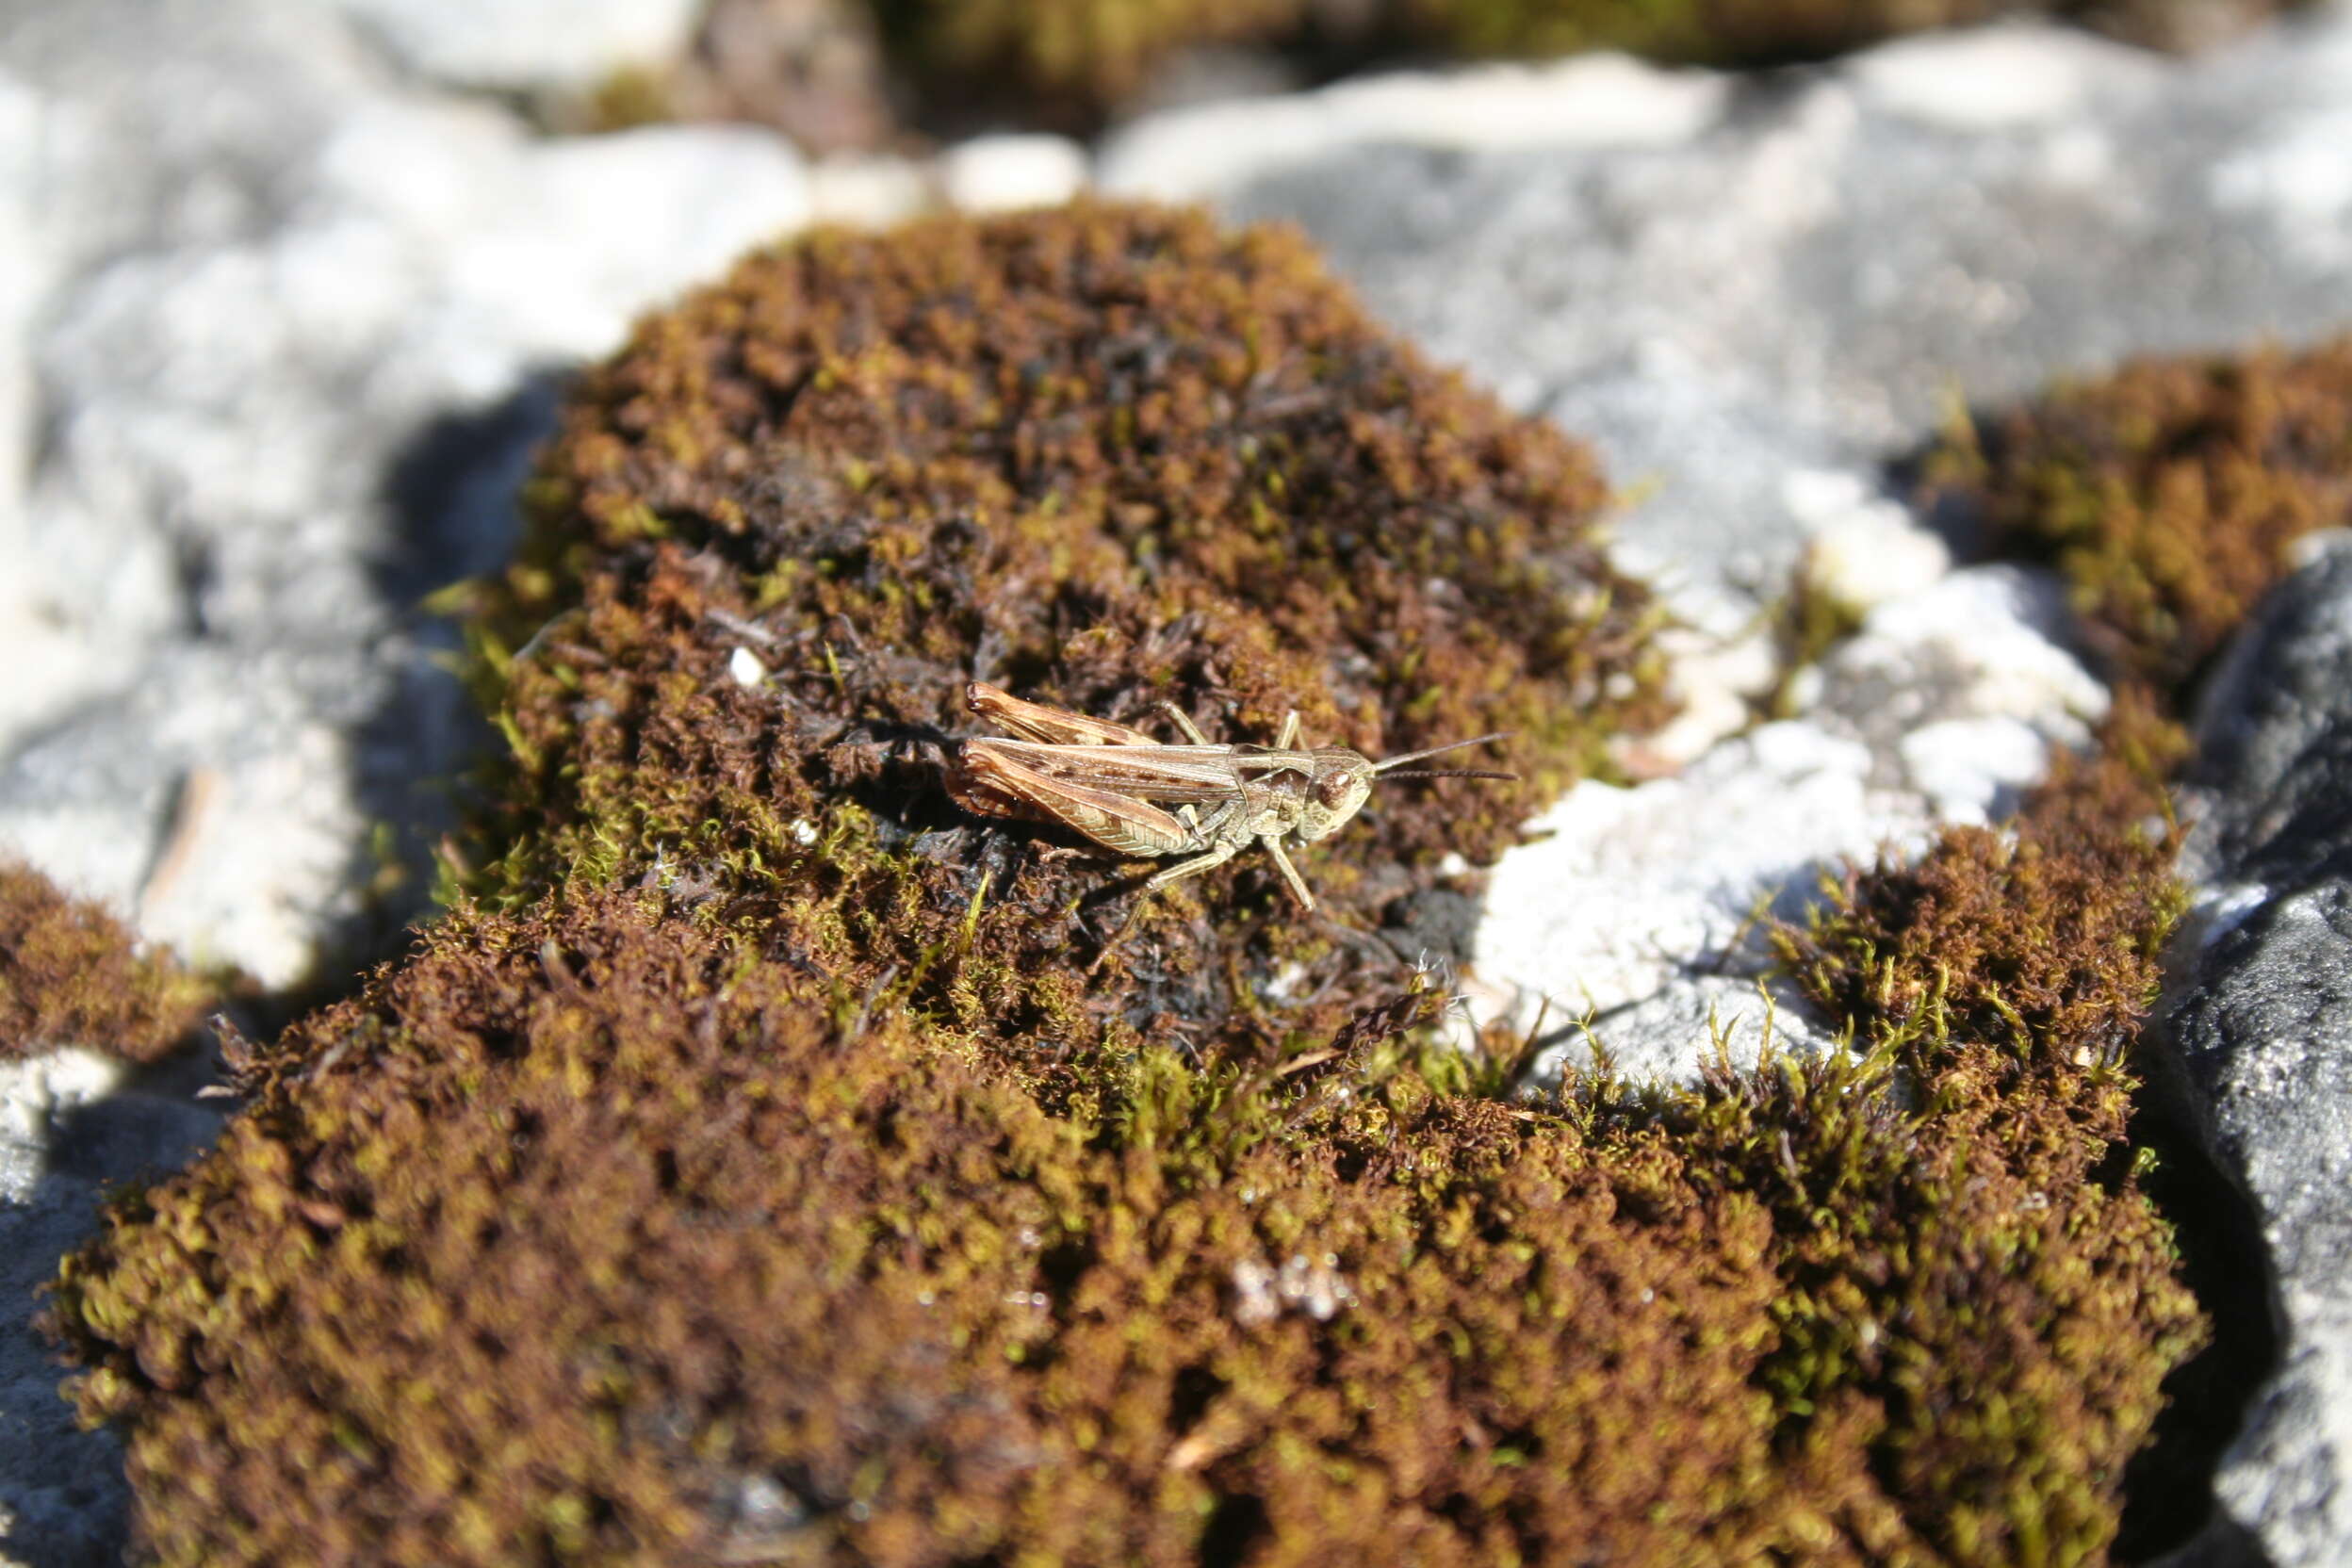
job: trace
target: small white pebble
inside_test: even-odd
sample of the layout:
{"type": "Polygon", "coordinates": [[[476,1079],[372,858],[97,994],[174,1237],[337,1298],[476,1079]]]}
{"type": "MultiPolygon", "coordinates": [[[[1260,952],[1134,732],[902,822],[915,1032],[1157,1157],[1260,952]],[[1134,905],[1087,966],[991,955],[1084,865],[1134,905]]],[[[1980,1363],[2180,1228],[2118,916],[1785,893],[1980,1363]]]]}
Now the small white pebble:
{"type": "Polygon", "coordinates": [[[1041,134],[1006,134],[977,137],[947,151],[939,160],[939,177],[951,205],[965,211],[998,211],[1061,204],[1080,193],[1089,179],[1089,161],[1081,145],[1063,137],[1041,134]]]}
{"type": "Polygon", "coordinates": [[[740,685],[746,688],[756,688],[766,679],[768,672],[764,664],[749,648],[739,646],[732,652],[728,663],[729,676],[740,685]]]}

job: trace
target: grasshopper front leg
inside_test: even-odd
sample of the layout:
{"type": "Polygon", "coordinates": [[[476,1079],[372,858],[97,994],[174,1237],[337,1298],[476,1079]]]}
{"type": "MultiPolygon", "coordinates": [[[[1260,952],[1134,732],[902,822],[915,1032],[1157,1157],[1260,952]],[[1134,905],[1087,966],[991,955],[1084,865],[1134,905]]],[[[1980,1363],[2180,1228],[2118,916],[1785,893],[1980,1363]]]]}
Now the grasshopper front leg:
{"type": "Polygon", "coordinates": [[[1275,861],[1293,892],[1305,911],[1312,912],[1316,909],[1316,903],[1303,877],[1287,856],[1278,834],[1262,835],[1260,840],[1275,861]]]}

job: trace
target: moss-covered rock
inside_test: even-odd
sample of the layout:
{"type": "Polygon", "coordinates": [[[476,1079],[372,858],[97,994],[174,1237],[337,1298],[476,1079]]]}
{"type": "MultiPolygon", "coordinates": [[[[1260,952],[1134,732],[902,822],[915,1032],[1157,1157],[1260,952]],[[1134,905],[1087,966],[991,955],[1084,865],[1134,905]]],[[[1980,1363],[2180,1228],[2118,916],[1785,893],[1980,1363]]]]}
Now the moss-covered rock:
{"type": "Polygon", "coordinates": [[[1929,455],[1923,469],[1930,487],[1987,521],[2001,551],[2047,557],[2067,574],[2079,607],[2112,662],[2125,674],[2177,691],[2200,671],[2258,597],[2290,569],[2292,544],[2307,532],[2352,522],[2352,338],[2296,352],[2270,349],[2245,355],[2142,360],[2103,378],[2056,387],[2045,397],[1967,423],[1929,455]]]}
{"type": "Polygon", "coordinates": [[[162,952],[141,951],[135,936],[99,905],[66,895],[42,874],[23,864],[0,861],[0,1058],[71,1045],[139,1061],[155,1060],[185,1041],[218,988],[162,952]]]}
{"type": "Polygon", "coordinates": [[[1051,1053],[1103,1031],[1265,1052],[1330,1034],[1398,984],[1398,958],[1354,934],[1411,920],[1448,853],[1489,859],[1538,800],[1602,764],[1610,735],[1661,714],[1643,591],[1605,565],[1594,537],[1606,490],[1586,452],[1542,423],[1514,417],[1374,328],[1297,238],[1280,229],[1222,233],[1200,215],[1089,206],[990,223],[941,220],[882,238],[826,234],[758,257],[642,328],[623,353],[581,381],[530,495],[535,526],[497,611],[514,655],[491,648],[516,761],[500,859],[480,885],[522,899],[566,880],[676,886],[726,906],[807,915],[826,973],[1051,1053]],[[1219,737],[1267,742],[1295,709],[1310,741],[1389,753],[1505,729],[1522,784],[1399,784],[1301,862],[1331,919],[1301,922],[1262,855],[1138,902],[1143,864],[1075,850],[1083,841],[959,813],[939,787],[943,744],[973,726],[961,696],[973,678],[1082,711],[1162,727],[1152,705],[1172,700],[1219,737]]]}
{"type": "Polygon", "coordinates": [[[657,318],[580,386],[536,482],[525,561],[483,601],[484,668],[515,752],[472,894],[406,960],[237,1064],[248,1104],[212,1153],[118,1209],[57,1284],[55,1324],[83,1365],[82,1409],[125,1427],[144,1539],[161,1562],[1452,1563],[1620,1561],[2081,1562],[2102,1557],[2163,1379],[2203,1331],[2124,1146],[2132,1037],[2176,900],[2137,740],[2058,778],[2007,839],[1954,834],[1924,864],[1860,876],[1786,956],[1854,1031],[1855,1053],[1656,1096],[1592,1080],[1542,1105],[1506,1102],[1504,1070],[1429,1044],[1441,995],[1390,956],[1446,850],[1492,854],[1520,812],[1658,710],[1641,598],[1593,550],[1600,482],[1573,444],[1499,411],[1369,328],[1294,238],[1147,210],[1090,209],[784,248],[657,318]],[[937,766],[967,678],[1120,718],[1166,696],[1217,728],[1261,734],[1295,705],[1314,736],[1391,750],[1511,725],[1527,791],[1390,799],[1306,863],[1333,918],[1312,923],[1249,861],[1138,903],[1134,870],[947,805],[937,766]]]}

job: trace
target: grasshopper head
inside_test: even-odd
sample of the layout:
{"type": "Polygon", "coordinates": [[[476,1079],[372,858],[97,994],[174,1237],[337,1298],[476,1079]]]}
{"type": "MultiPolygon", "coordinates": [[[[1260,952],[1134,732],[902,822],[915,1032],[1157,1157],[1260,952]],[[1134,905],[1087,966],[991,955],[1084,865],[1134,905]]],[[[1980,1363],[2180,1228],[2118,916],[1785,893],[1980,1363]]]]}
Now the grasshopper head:
{"type": "Polygon", "coordinates": [[[1357,813],[1370,794],[1376,766],[1361,755],[1346,748],[1331,747],[1315,751],[1313,775],[1294,834],[1302,841],[1317,840],[1337,830],[1357,813]]]}

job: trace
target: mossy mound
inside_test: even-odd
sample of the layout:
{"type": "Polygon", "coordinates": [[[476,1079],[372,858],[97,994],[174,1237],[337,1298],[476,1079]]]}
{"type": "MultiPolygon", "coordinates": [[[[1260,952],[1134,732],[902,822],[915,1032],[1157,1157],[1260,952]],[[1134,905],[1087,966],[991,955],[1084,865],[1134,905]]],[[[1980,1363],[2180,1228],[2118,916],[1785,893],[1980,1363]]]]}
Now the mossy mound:
{"type": "Polygon", "coordinates": [[[156,1060],[185,1042],[218,988],[165,954],[140,951],[135,936],[102,906],[67,896],[41,874],[21,864],[0,861],[0,1058],[72,1045],[139,1062],[156,1060]]]}
{"type": "Polygon", "coordinates": [[[1351,1012],[1393,993],[1422,936],[1366,945],[1364,932],[1413,924],[1447,853],[1489,859],[1538,801],[1601,763],[1609,736],[1661,714],[1644,592],[1604,564],[1594,536],[1605,488],[1585,451],[1542,423],[1514,417],[1378,331],[1287,231],[1221,232],[1200,215],[1102,205],[988,222],[939,221],[881,237],[825,234],[760,256],[643,326],[624,352],[582,380],[529,495],[535,527],[498,612],[514,656],[491,648],[515,761],[502,858],[479,886],[522,899],[563,882],[652,882],[817,933],[805,960],[853,988],[882,987],[893,1004],[945,1005],[960,1027],[995,1029],[1032,1055],[1111,1033],[1264,1052],[1329,1037],[1351,1012]],[[1268,742],[1294,708],[1309,740],[1382,755],[1504,729],[1525,782],[1400,784],[1300,862],[1330,919],[1303,921],[1262,854],[1138,902],[1144,872],[1068,834],[960,813],[941,791],[943,747],[976,726],[961,698],[968,679],[1167,733],[1154,702],[1182,705],[1215,737],[1268,742]]]}
{"type": "Polygon", "coordinates": [[[2040,400],[1979,418],[1932,451],[1923,468],[1930,487],[1988,522],[2002,552],[2038,554],[2062,568],[2103,650],[2122,673],[2178,692],[2200,671],[2256,600],[2290,569],[2292,544],[2306,533],[2352,522],[2352,338],[2299,352],[2268,350],[2243,356],[2143,360],[2102,379],[2060,386],[2040,400]]]}
{"type": "Polygon", "coordinates": [[[658,318],[580,386],[535,483],[526,560],[484,602],[485,665],[515,753],[475,893],[358,995],[236,1060],[247,1108],[191,1169],[116,1206],[106,1234],[65,1266],[53,1304],[87,1413],[123,1424],[144,1541],[163,1563],[1061,1563],[2085,1562],[2105,1554],[2124,1470],[2201,1326],[2124,1143],[2132,1034],[2177,899],[2132,737],[2036,796],[2012,840],[1956,834],[1919,867],[1861,876],[1786,956],[1854,1030],[1855,1053],[1653,1096],[1592,1081],[1544,1105],[1502,1101],[1506,1071],[1429,1044],[1440,996],[1396,959],[1447,850],[1491,854],[1527,805],[1597,759],[1612,728],[1656,714],[1642,596],[1593,552],[1600,482],[1574,445],[1496,409],[1371,330],[1293,238],[1147,210],[1093,208],[785,248],[658,318]],[[1312,923],[1249,861],[1137,905],[1130,868],[947,806],[937,768],[970,677],[1111,717],[1173,699],[1215,728],[1264,734],[1296,705],[1313,734],[1380,751],[1515,726],[1527,790],[1393,796],[1305,863],[1333,919],[1312,923]]]}

